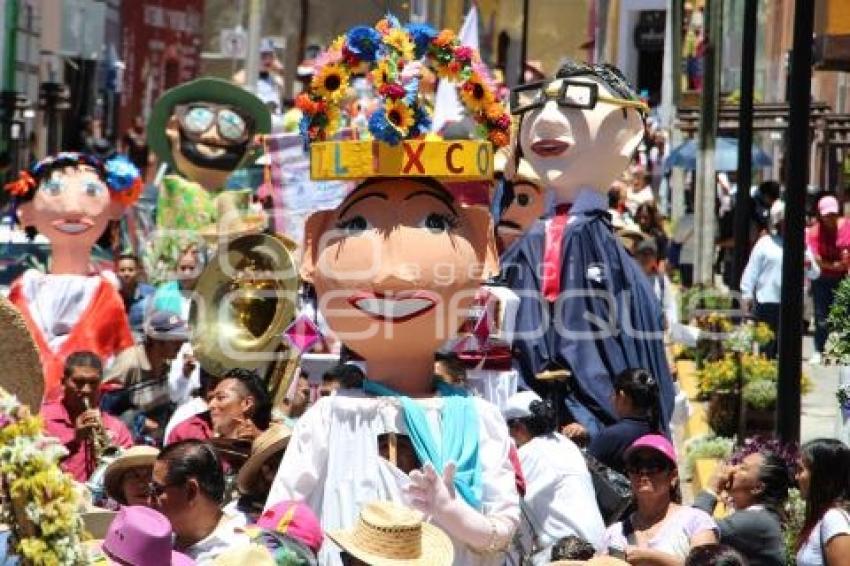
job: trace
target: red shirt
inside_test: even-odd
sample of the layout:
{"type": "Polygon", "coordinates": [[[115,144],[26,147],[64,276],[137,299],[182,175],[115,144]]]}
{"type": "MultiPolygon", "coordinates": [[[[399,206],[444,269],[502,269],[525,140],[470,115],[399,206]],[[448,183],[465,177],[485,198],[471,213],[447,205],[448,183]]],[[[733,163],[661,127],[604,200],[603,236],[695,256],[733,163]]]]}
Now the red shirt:
{"type": "Polygon", "coordinates": [[[204,441],[212,438],[213,434],[211,422],[209,416],[209,412],[205,412],[191,417],[180,423],[173,428],[165,440],[164,444],[169,445],[179,441],[191,439],[204,441]]]}
{"type": "MultiPolygon", "coordinates": [[[[816,257],[829,262],[836,262],[842,260],[842,253],[850,248],[850,223],[847,219],[841,218],[838,223],[837,233],[831,234],[822,231],[819,222],[807,229],[806,238],[806,243],[816,257]]],[[[821,268],[821,277],[834,278],[840,278],[846,275],[846,270],[837,270],[821,268]]]]}
{"type": "MultiPolygon", "coordinates": [[[[64,404],[61,401],[43,404],[40,411],[46,433],[58,439],[70,453],[60,463],[61,469],[80,482],[87,481],[96,468],[97,464],[94,459],[92,444],[86,441],[80,442],[75,437],[74,424],[64,404]]],[[[101,420],[113,444],[125,448],[133,447],[133,440],[131,434],[123,422],[111,415],[101,412],[101,420]]]]}

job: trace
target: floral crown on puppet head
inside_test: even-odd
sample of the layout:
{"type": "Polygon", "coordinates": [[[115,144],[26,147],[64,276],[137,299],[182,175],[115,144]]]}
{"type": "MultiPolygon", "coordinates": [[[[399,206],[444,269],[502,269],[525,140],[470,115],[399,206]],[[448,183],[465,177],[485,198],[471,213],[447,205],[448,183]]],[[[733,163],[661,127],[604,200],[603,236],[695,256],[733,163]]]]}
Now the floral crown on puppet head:
{"type": "Polygon", "coordinates": [[[17,179],[5,185],[5,190],[18,200],[26,201],[32,198],[40,182],[48,177],[52,171],[67,167],[90,166],[105,183],[110,191],[110,196],[124,206],[129,206],[135,203],[141,194],[143,187],[143,183],[138,168],[124,156],[116,154],[103,162],[93,155],[74,152],[62,152],[53,156],[49,156],[38,162],[28,170],[21,170],[17,179]]]}
{"type": "Polygon", "coordinates": [[[461,44],[455,33],[447,29],[439,32],[427,24],[409,24],[403,27],[395,17],[388,15],[373,27],[357,26],[338,38],[316,60],[310,89],[296,97],[296,105],[303,113],[300,129],[303,137],[311,144],[311,172],[314,179],[352,179],[370,177],[427,176],[445,178],[483,179],[492,177],[493,146],[499,148],[509,144],[511,124],[510,114],[497,95],[486,67],[475,50],[461,44]],[[456,141],[424,139],[431,127],[431,115],[420,95],[420,79],[423,64],[429,67],[441,78],[456,82],[461,100],[469,115],[478,125],[479,139],[456,141]],[[377,97],[377,106],[369,118],[364,140],[331,141],[345,120],[351,121],[352,116],[346,116],[344,102],[349,96],[351,76],[356,73],[366,74],[377,97]]]}

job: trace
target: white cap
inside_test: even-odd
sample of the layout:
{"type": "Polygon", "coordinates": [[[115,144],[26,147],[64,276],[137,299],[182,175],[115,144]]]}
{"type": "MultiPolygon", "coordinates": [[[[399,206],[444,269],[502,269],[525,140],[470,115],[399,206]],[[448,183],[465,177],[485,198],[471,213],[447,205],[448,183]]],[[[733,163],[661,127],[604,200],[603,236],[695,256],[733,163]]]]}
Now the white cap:
{"type": "Polygon", "coordinates": [[[521,391],[511,396],[507,401],[502,409],[502,414],[505,420],[520,419],[532,416],[530,406],[534,401],[543,401],[534,391],[521,391]]]}

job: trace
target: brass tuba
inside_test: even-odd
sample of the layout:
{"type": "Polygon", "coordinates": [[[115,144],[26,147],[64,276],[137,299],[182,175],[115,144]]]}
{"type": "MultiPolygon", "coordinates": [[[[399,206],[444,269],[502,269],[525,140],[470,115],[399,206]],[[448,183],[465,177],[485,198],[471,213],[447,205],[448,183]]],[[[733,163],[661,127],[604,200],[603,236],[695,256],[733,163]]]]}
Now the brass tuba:
{"type": "Polygon", "coordinates": [[[191,342],[195,355],[204,369],[214,375],[221,375],[233,367],[254,369],[289,356],[278,352],[281,342],[282,332],[295,317],[298,287],[297,268],[291,253],[292,245],[286,237],[263,234],[248,234],[223,243],[198,279],[190,311],[191,342]]]}

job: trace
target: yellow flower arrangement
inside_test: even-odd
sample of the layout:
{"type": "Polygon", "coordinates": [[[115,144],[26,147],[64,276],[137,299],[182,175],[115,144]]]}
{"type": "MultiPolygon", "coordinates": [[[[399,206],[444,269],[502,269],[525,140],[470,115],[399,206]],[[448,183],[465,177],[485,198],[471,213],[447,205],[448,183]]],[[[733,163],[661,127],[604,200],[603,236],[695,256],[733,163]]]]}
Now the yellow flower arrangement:
{"type": "Polygon", "coordinates": [[[342,65],[334,63],[323,66],[312,80],[311,85],[316,94],[336,104],[340,102],[347,92],[349,83],[349,72],[347,68],[342,65]]]}
{"type": "Polygon", "coordinates": [[[379,60],[377,64],[376,68],[371,71],[370,74],[371,79],[376,90],[389,83],[390,81],[390,77],[393,73],[391,68],[387,60],[379,60]]]}
{"type": "Polygon", "coordinates": [[[414,46],[408,34],[404,29],[398,28],[392,28],[383,38],[384,43],[396,49],[402,56],[406,60],[413,60],[414,46]]]}
{"type": "Polygon", "coordinates": [[[77,514],[78,498],[72,479],[60,470],[59,461],[67,452],[58,441],[43,434],[40,420],[19,404],[16,398],[0,389],[0,482],[3,494],[0,521],[11,526],[13,551],[20,557],[22,563],[41,566],[81,566],[89,563],[89,556],[82,542],[86,537],[81,517],[77,514]]]}

